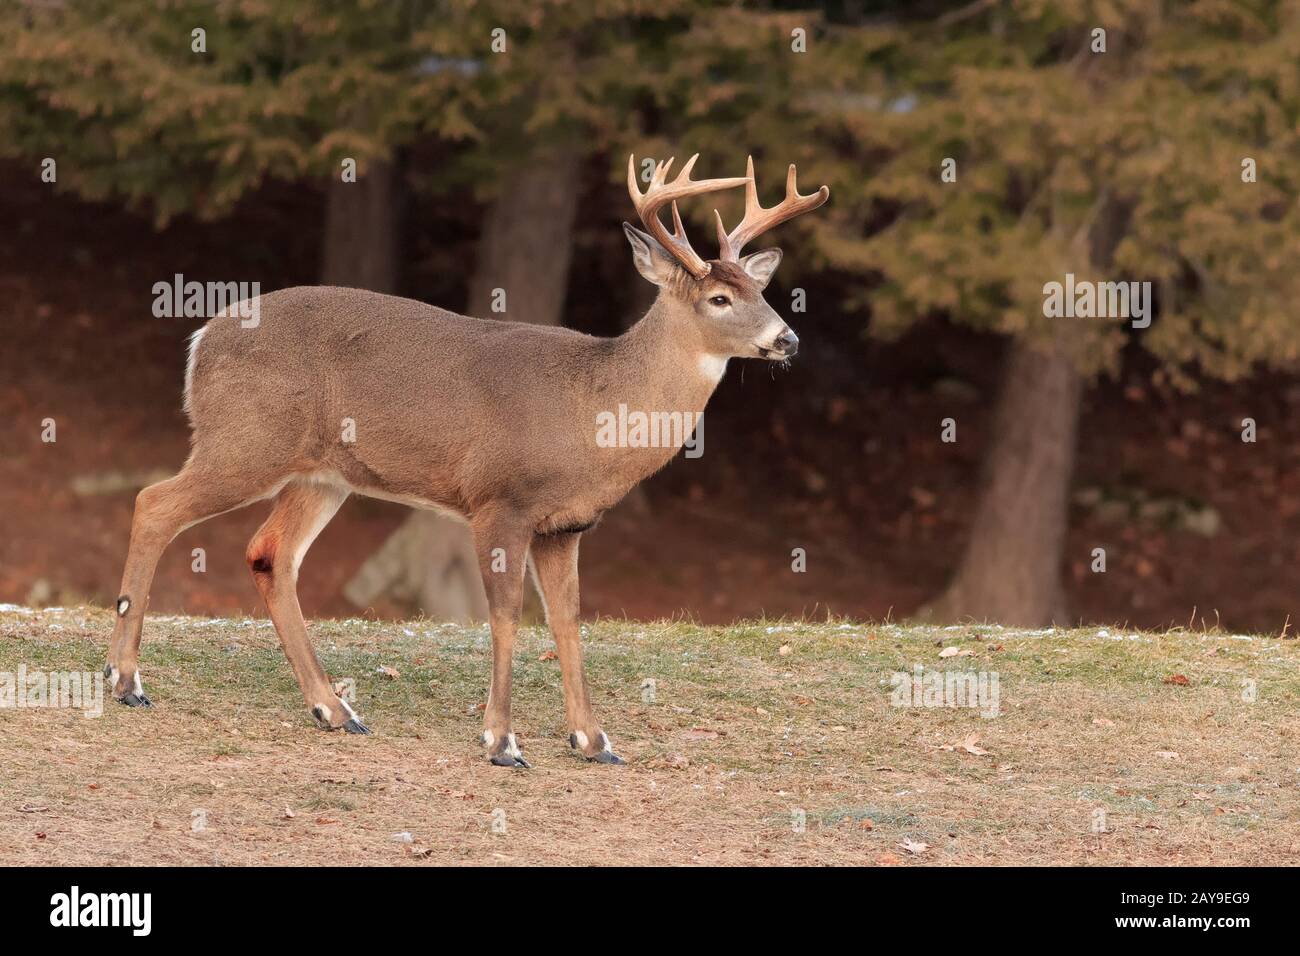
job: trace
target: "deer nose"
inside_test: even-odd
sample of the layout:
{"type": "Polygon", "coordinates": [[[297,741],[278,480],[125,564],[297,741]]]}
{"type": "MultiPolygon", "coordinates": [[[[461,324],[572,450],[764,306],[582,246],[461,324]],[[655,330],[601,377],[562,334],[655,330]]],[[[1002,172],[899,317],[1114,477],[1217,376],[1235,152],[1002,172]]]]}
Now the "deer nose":
{"type": "Polygon", "coordinates": [[[793,356],[797,351],[799,341],[797,335],[788,327],[774,340],[773,349],[782,351],[786,357],[793,356]]]}

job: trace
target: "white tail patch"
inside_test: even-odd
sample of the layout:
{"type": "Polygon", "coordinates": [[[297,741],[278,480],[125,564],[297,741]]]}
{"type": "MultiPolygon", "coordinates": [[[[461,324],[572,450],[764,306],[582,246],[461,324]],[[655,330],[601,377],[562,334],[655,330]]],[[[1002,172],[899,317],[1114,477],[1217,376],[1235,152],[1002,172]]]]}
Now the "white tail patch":
{"type": "Polygon", "coordinates": [[[187,413],[191,412],[192,391],[194,374],[196,366],[198,348],[207,326],[205,325],[194,332],[189,339],[187,360],[185,372],[183,392],[183,410],[187,413]]]}

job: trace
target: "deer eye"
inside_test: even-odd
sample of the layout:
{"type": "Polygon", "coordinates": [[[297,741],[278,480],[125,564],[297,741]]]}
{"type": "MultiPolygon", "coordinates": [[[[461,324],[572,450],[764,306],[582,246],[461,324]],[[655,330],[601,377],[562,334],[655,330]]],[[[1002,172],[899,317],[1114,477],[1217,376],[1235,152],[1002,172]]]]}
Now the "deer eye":
{"type": "Polygon", "coordinates": [[[726,295],[715,295],[708,300],[713,306],[721,307],[729,305],[731,300],[726,295]]]}

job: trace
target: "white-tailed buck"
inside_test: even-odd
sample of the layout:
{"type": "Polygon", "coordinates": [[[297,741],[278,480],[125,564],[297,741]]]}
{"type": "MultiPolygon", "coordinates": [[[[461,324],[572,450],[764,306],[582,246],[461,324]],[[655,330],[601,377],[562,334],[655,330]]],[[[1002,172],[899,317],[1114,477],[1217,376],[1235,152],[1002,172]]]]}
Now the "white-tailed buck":
{"type": "Polygon", "coordinates": [[[137,499],[107,667],[115,698],[133,706],[149,706],[137,669],[142,623],[155,567],[165,547],[182,530],[211,517],[269,497],[274,507],[247,547],[246,558],[311,713],[321,728],[369,732],[348,704],[337,695],[311,644],[296,594],[297,569],[316,537],[351,492],[459,514],[472,529],[490,609],[493,659],[482,741],[493,764],[526,767],[511,724],[511,657],[523,594],[525,566],[531,564],[560,659],[571,745],[592,761],[621,763],[591,709],[580,649],[578,565],[579,537],[639,482],[663,466],[682,443],[598,442],[597,422],[621,406],[646,413],[701,413],[732,357],[783,360],[795,354],[797,338],[761,295],[782,257],[778,248],[740,257],[741,247],[766,230],[826,202],[830,190],[799,196],[792,164],[783,201],[767,210],[758,203],[751,159],[745,177],[691,181],[692,158],[671,183],[662,162],[642,194],[629,156],[628,190],[647,233],[624,224],[636,267],[660,292],[639,323],[617,338],[603,339],[560,328],[466,317],[410,300],[346,288],[299,287],[260,296],[255,327],[229,312],[212,319],[191,338],[183,401],[192,425],[192,453],[177,476],[143,489],[137,499]],[[719,258],[707,262],[692,251],[675,200],[742,185],[747,190],[743,221],[728,234],[718,216],[719,258]],[[669,235],[658,214],[671,205],[675,231],[669,235]]]}

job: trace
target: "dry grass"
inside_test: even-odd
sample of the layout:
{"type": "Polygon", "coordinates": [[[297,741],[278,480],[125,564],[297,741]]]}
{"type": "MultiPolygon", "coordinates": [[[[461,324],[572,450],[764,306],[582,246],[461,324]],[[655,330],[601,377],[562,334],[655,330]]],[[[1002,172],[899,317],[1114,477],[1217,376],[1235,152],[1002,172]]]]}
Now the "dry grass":
{"type": "MultiPolygon", "coordinates": [[[[330,675],[356,679],[359,710],[376,734],[366,739],[314,730],[268,622],[151,617],[146,624],[143,674],[156,708],[140,712],[108,703],[99,720],[55,708],[0,710],[0,863],[9,864],[864,864],[1260,864],[1293,862],[1300,848],[1299,641],[1204,632],[1137,633],[1095,628],[1033,633],[982,627],[943,629],[875,624],[760,623],[719,629],[673,623],[599,622],[587,627],[589,674],[603,723],[630,764],[620,768],[585,764],[568,751],[557,669],[544,631],[528,630],[516,654],[515,726],[533,771],[491,768],[476,746],[488,659],[484,628],[326,620],[313,628],[330,675]],[[1001,716],[984,720],[972,709],[891,707],[888,674],[918,665],[999,673],[1001,716]],[[1255,681],[1257,699],[1243,701],[1243,680],[1255,681]],[[974,652],[940,659],[941,644],[974,652]],[[1105,810],[1105,832],[1093,832],[1098,808],[1105,810]],[[204,830],[190,828],[196,810],[207,818],[204,830]],[[645,680],[655,680],[653,701],[643,700],[645,680]],[[798,809],[806,816],[804,833],[791,824],[798,809]],[[929,846],[915,855],[900,846],[905,841],[929,846]]],[[[84,609],[0,612],[0,670],[93,670],[102,665],[111,612],[84,609]]]]}

